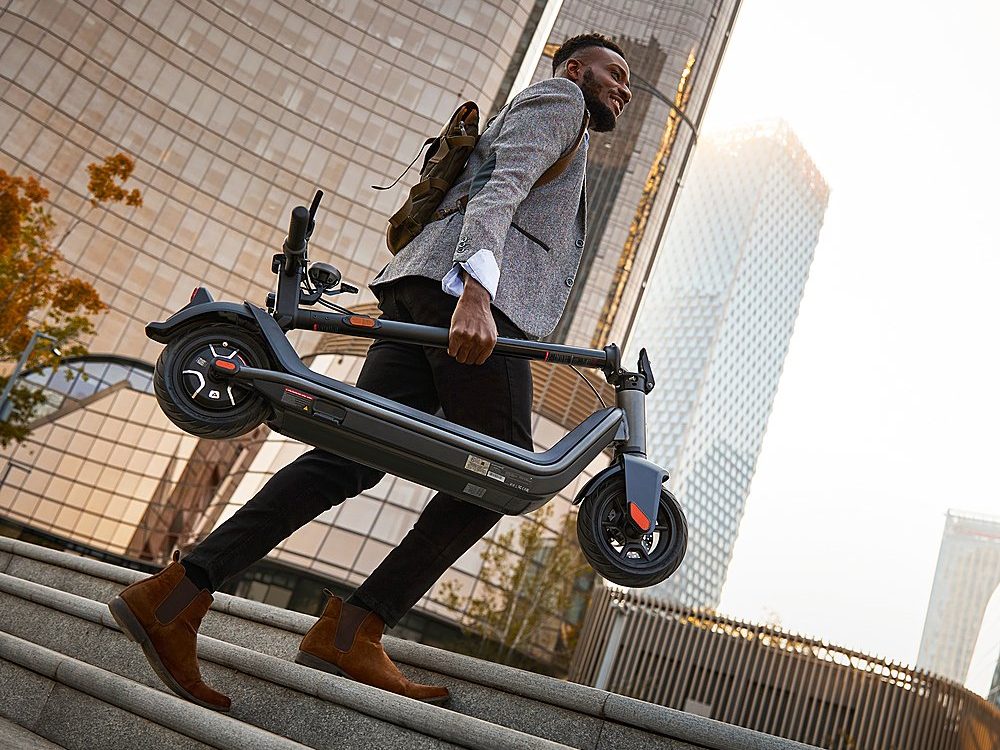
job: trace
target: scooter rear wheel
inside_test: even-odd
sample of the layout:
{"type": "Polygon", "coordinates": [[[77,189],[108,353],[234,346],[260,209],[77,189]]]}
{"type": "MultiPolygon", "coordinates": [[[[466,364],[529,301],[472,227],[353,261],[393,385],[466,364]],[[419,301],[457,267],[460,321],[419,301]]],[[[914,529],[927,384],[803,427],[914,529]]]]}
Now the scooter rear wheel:
{"type": "Polygon", "coordinates": [[[264,400],[251,390],[238,383],[216,380],[209,369],[211,360],[215,358],[232,359],[247,367],[267,367],[268,359],[263,346],[254,335],[229,324],[202,324],[178,335],[162,351],[155,366],[153,384],[158,403],[165,414],[176,426],[193,435],[214,439],[232,438],[250,432],[269,417],[269,408],[264,400]]]}
{"type": "Polygon", "coordinates": [[[664,581],[678,568],[686,552],[687,540],[687,526],[685,517],[676,499],[668,490],[662,488],[656,523],[650,533],[642,534],[630,520],[623,477],[615,476],[603,482],[582,503],[577,522],[578,539],[584,555],[592,567],[606,579],[616,584],[629,587],[648,587],[664,581]]]}

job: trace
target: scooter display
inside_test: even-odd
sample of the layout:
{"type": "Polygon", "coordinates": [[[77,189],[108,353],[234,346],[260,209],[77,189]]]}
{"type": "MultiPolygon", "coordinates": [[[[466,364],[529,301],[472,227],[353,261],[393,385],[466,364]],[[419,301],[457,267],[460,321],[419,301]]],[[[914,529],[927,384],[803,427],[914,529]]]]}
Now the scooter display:
{"type": "Polygon", "coordinates": [[[250,304],[215,301],[203,286],[195,290],[188,304],[165,321],[147,324],[146,336],[165,345],[155,366],[154,387],[159,406],[176,426],[198,437],[225,439],[247,433],[262,423],[283,435],[503,514],[518,515],[537,509],[564,489],[609,446],[614,454],[609,466],[586,483],[573,501],[580,506],[576,531],[585,558],[602,577],[625,587],[647,587],[667,579],[681,563],[687,546],[687,523],[679,503],[664,486],[668,472],[646,458],[645,398],[655,385],[646,349],[641,350],[636,373],[622,369],[620,349],[613,343],[600,350],[500,337],[491,356],[506,356],[601,370],[616,394],[616,402],[593,413],[545,452],[532,452],[314,372],[301,361],[285,335],[289,330],[309,330],[447,348],[449,330],[359,315],[325,298],[359,290],[342,281],[340,272],[330,264],[308,261],[307,250],[322,192],[317,192],[310,209],[300,205],[292,210],[288,235],[270,270],[277,275],[276,291],[267,296],[266,309],[250,304]],[[320,304],[331,311],[307,309],[320,304]]]}

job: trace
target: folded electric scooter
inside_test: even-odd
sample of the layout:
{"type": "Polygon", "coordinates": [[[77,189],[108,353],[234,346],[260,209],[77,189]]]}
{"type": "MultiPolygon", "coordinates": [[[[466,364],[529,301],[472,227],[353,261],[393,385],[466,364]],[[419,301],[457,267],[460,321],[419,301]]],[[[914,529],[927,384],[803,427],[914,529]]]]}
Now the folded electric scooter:
{"type": "Polygon", "coordinates": [[[263,423],[283,435],[507,515],[520,515],[538,508],[566,487],[608,447],[614,449],[611,464],[582,487],[573,503],[581,505],[576,530],[586,560],[605,578],[622,586],[645,587],[663,581],[676,570],[686,552],[687,524],[678,502],[663,486],[668,472],[645,458],[645,398],[655,384],[645,349],[640,354],[637,373],[623,370],[619,348],[614,343],[600,350],[499,337],[492,356],[506,356],[600,369],[616,393],[616,405],[596,411],[545,452],[531,452],[317,373],[304,366],[284,334],[290,330],[311,330],[446,348],[449,330],[358,315],[323,298],[357,289],[341,281],[341,272],[326,263],[308,263],[307,249],[321,195],[318,191],[310,209],[295,207],[282,253],[273,256],[272,271],[278,276],[276,292],[268,295],[266,310],[249,303],[216,302],[201,286],[193,293],[190,303],[163,322],[149,323],[146,336],[165,345],[155,366],[155,395],[165,414],[180,428],[199,437],[225,439],[246,433],[263,423]],[[303,309],[318,304],[332,312],[303,309]]]}

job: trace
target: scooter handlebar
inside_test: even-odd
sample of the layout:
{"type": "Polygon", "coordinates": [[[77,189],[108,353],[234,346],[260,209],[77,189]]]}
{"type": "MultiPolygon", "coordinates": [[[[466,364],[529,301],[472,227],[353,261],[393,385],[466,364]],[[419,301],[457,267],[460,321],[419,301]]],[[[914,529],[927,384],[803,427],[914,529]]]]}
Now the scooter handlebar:
{"type": "MultiPolygon", "coordinates": [[[[299,309],[292,328],[396,341],[447,349],[450,329],[374,318],[365,315],[349,314],[333,314],[325,312],[299,309]]],[[[494,352],[500,355],[594,368],[618,367],[617,347],[613,345],[603,350],[596,350],[528,340],[498,337],[494,352]],[[609,348],[614,350],[615,354],[609,353],[609,348]]]]}
{"type": "Polygon", "coordinates": [[[283,246],[283,250],[286,256],[299,257],[303,254],[305,250],[310,218],[309,210],[303,206],[296,206],[291,213],[288,235],[283,246]]]}

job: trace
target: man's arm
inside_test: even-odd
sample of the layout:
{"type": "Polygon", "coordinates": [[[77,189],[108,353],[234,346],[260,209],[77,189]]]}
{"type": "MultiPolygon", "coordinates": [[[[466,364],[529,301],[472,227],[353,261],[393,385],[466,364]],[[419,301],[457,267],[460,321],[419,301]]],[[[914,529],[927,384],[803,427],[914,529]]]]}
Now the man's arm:
{"type": "Polygon", "coordinates": [[[468,204],[464,213],[462,230],[454,258],[455,264],[460,264],[495,295],[496,289],[491,282],[499,277],[505,240],[515,212],[536,181],[574,142],[579,131],[585,107],[582,92],[576,84],[564,78],[553,78],[536,85],[515,99],[502,121],[499,132],[491,145],[491,153],[474,178],[468,204]],[[478,254],[481,263],[493,266],[494,271],[481,278],[466,264],[478,254]]]}
{"type": "Polygon", "coordinates": [[[453,314],[450,327],[448,353],[460,363],[482,365],[490,355],[496,343],[497,331],[491,308],[491,297],[490,292],[469,275],[462,271],[464,287],[453,314]]]}
{"type": "Polygon", "coordinates": [[[516,209],[538,179],[575,141],[584,113],[583,96],[577,85],[565,79],[551,79],[542,88],[514,101],[501,124],[501,129],[491,146],[491,154],[475,177],[464,217],[462,233],[454,257],[455,266],[441,284],[446,292],[461,295],[452,319],[448,353],[462,363],[481,364],[489,357],[495,345],[497,333],[489,306],[498,288],[504,243],[516,209]]]}

